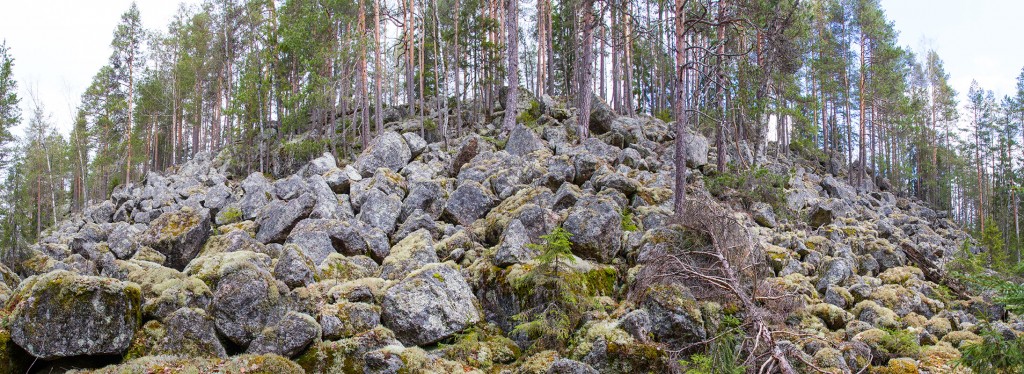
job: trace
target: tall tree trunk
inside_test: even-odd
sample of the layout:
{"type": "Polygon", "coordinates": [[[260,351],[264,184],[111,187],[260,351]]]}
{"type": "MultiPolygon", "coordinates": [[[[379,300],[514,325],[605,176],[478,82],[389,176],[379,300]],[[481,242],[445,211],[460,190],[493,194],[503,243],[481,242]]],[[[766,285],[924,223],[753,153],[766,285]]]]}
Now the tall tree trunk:
{"type": "Polygon", "coordinates": [[[374,0],[374,32],[375,54],[375,113],[376,131],[377,135],[383,134],[382,99],[381,88],[383,77],[381,55],[380,15],[380,2],[384,0],[374,0]]]}
{"type": "Polygon", "coordinates": [[[677,220],[681,221],[685,214],[687,163],[686,150],[686,137],[687,115],[685,86],[688,68],[686,30],[685,26],[686,18],[686,12],[685,5],[688,0],[675,0],[675,68],[675,90],[673,110],[673,116],[675,120],[675,145],[674,149],[675,177],[675,189],[673,207],[677,220]]]}
{"type": "Polygon", "coordinates": [[[518,86],[518,31],[517,16],[518,0],[506,0],[506,14],[505,27],[507,34],[507,62],[508,68],[506,100],[504,104],[505,108],[503,127],[504,131],[511,131],[516,122],[517,110],[518,86]]]}
{"type": "Polygon", "coordinates": [[[860,31],[860,82],[859,87],[860,99],[859,134],[859,157],[860,169],[858,173],[858,179],[857,190],[863,187],[867,168],[865,143],[866,139],[865,134],[865,118],[866,114],[865,105],[865,91],[866,69],[865,56],[866,50],[865,46],[866,36],[863,30],[860,31]]]}
{"type": "MultiPolygon", "coordinates": [[[[361,116],[361,127],[360,136],[363,150],[368,147],[370,130],[369,117],[369,110],[367,88],[367,55],[365,39],[367,34],[365,19],[366,12],[365,5],[365,0],[359,0],[359,6],[357,20],[357,25],[360,35],[359,45],[360,45],[358,65],[359,83],[359,92],[361,116]]],[[[333,139],[334,135],[333,132],[328,139],[333,139]]],[[[377,98],[379,103],[379,95],[377,98]]]]}
{"type": "Polygon", "coordinates": [[[589,137],[589,120],[591,108],[592,92],[592,60],[594,15],[593,8],[594,0],[582,0],[578,14],[581,14],[582,18],[580,26],[581,31],[580,50],[576,68],[578,80],[577,89],[579,113],[577,120],[577,129],[580,141],[589,137]]]}

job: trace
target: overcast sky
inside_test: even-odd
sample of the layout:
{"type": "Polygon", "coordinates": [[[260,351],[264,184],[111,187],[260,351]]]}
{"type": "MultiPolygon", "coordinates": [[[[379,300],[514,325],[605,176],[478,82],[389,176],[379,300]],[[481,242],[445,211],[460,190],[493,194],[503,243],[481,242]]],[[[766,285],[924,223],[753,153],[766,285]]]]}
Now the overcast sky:
{"type": "MultiPolygon", "coordinates": [[[[53,117],[55,124],[66,133],[70,128],[72,114],[80,96],[100,67],[106,64],[110,54],[109,43],[120,16],[128,7],[132,0],[30,0],[7,2],[0,13],[0,40],[5,40],[16,60],[15,73],[23,99],[23,111],[27,116],[30,107],[29,90],[33,89],[53,117]]],[[[945,62],[954,86],[963,98],[973,78],[985,88],[993,90],[1000,96],[1011,94],[1024,63],[1024,23],[1019,19],[1024,13],[1024,1],[1014,0],[881,0],[889,19],[895,22],[902,44],[917,52],[933,47],[945,62]]],[[[137,0],[145,28],[164,30],[179,6],[175,0],[137,0]]]]}

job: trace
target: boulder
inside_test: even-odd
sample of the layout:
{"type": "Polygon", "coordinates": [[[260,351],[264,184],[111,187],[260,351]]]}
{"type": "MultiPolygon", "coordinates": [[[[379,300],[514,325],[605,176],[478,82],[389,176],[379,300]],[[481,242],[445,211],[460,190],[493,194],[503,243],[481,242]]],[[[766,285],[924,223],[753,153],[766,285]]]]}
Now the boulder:
{"type": "Polygon", "coordinates": [[[163,213],[149,225],[148,229],[142,234],[141,244],[149,247],[166,256],[165,262],[167,266],[178,269],[184,268],[199,252],[210,235],[210,215],[207,209],[194,209],[190,207],[184,207],[177,211],[163,213]]]}
{"type": "Polygon", "coordinates": [[[459,224],[465,226],[469,226],[479,218],[485,215],[495,204],[496,200],[489,190],[484,187],[479,183],[472,181],[465,181],[457,188],[447,201],[441,217],[454,224],[459,224]]]}
{"type": "Polygon", "coordinates": [[[330,304],[320,307],[319,322],[323,330],[323,339],[328,340],[334,340],[348,338],[360,333],[370,330],[380,325],[381,308],[376,305],[360,302],[342,301],[336,304],[330,304]]]}
{"type": "Polygon", "coordinates": [[[501,241],[494,253],[492,261],[495,266],[504,267],[519,263],[524,263],[530,261],[539,254],[539,250],[530,247],[530,238],[525,226],[519,219],[514,219],[507,227],[502,235],[501,241]]]}
{"type": "Polygon", "coordinates": [[[304,194],[294,200],[288,201],[275,200],[265,207],[261,209],[256,219],[257,229],[256,239],[262,243],[283,242],[287,237],[293,227],[302,219],[309,216],[315,204],[315,200],[311,194],[304,194]]]}
{"type": "Polygon", "coordinates": [[[777,221],[774,211],[771,205],[763,202],[755,202],[751,207],[751,211],[755,222],[763,227],[772,228],[776,227],[777,221]]]}
{"type": "Polygon", "coordinates": [[[287,245],[282,249],[282,253],[273,270],[275,278],[285,283],[288,287],[293,288],[306,286],[316,281],[317,275],[315,263],[303,254],[297,245],[287,245]]]}
{"type": "Polygon", "coordinates": [[[651,324],[651,333],[657,341],[678,347],[701,341],[709,336],[704,326],[702,313],[697,302],[689,291],[684,286],[671,284],[673,285],[656,285],[650,289],[640,304],[649,313],[651,324]]]}
{"type": "Polygon", "coordinates": [[[425,266],[412,273],[386,290],[382,302],[382,321],[385,326],[394,331],[398,340],[407,345],[428,345],[449,337],[459,332],[480,320],[480,316],[476,306],[477,300],[462,274],[449,263],[439,263],[425,266]]]}
{"type": "Polygon", "coordinates": [[[613,121],[617,116],[612,108],[602,99],[596,95],[593,95],[591,101],[591,109],[589,121],[589,130],[595,135],[603,134],[611,130],[611,126],[613,121]]]}
{"type": "Polygon", "coordinates": [[[121,355],[128,349],[141,322],[142,314],[142,292],[137,284],[108,278],[77,275],[66,271],[55,271],[26,279],[17,289],[11,299],[9,321],[11,339],[33,356],[44,360],[85,355],[121,355]]]}
{"type": "Polygon", "coordinates": [[[211,357],[226,358],[227,355],[223,346],[217,337],[213,320],[204,310],[195,308],[181,308],[169,315],[164,321],[164,327],[166,334],[158,344],[155,350],[158,354],[171,355],[179,355],[191,357],[211,357]]]}
{"type": "Polygon", "coordinates": [[[604,197],[588,196],[580,200],[570,209],[568,217],[562,225],[572,235],[573,253],[581,257],[596,260],[600,262],[608,262],[618,254],[622,246],[622,236],[621,217],[618,206],[609,198],[604,197]]]}
{"type": "Polygon", "coordinates": [[[321,328],[311,316],[302,313],[288,312],[278,323],[268,328],[264,328],[261,332],[249,346],[246,353],[251,354],[264,354],[271,353],[290,358],[300,353],[311,343],[321,335],[321,328]]]}
{"type": "Polygon", "coordinates": [[[698,168],[708,164],[709,143],[706,137],[698,133],[687,133],[684,140],[684,144],[686,151],[686,166],[693,168],[698,168]]]}
{"type": "Polygon", "coordinates": [[[377,169],[382,167],[390,169],[394,171],[399,171],[408,164],[412,157],[412,152],[404,137],[393,131],[388,131],[372,140],[367,148],[356,160],[354,164],[355,169],[364,177],[372,176],[377,169]]]}
{"type": "Polygon", "coordinates": [[[107,240],[108,246],[111,252],[119,259],[125,259],[129,258],[137,252],[140,247],[140,237],[143,231],[136,227],[123,222],[117,222],[112,228],[107,240]]]}
{"type": "Polygon", "coordinates": [[[435,263],[439,261],[434,247],[432,238],[429,232],[421,229],[409,235],[392,247],[389,255],[384,259],[381,269],[381,277],[385,279],[396,280],[401,279],[413,271],[429,263],[435,263]]]}
{"type": "Polygon", "coordinates": [[[402,202],[400,197],[394,194],[386,194],[379,190],[374,189],[370,191],[360,208],[358,219],[371,227],[379,228],[387,234],[391,234],[395,229],[397,220],[401,211],[402,202]]]}
{"type": "Polygon", "coordinates": [[[546,148],[541,140],[531,129],[521,124],[516,124],[510,134],[505,146],[505,151],[514,156],[522,157],[537,150],[546,148]]]}

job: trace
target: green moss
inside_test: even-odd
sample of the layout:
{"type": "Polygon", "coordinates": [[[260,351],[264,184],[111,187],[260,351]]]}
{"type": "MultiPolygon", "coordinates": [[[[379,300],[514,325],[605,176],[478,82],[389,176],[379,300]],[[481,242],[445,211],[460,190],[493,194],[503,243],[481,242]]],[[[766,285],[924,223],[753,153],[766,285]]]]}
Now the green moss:
{"type": "Polygon", "coordinates": [[[136,333],[128,350],[123,357],[124,361],[128,361],[153,354],[159,342],[166,334],[164,327],[159,321],[151,320],[144,324],[142,328],[136,333]]]}
{"type": "Polygon", "coordinates": [[[445,358],[485,370],[491,370],[502,364],[508,364],[516,360],[520,354],[519,347],[511,340],[503,336],[501,331],[497,326],[489,324],[481,324],[464,332],[457,337],[454,343],[450,345],[442,344],[439,348],[445,358]]]}
{"type": "Polygon", "coordinates": [[[199,224],[201,217],[192,207],[184,207],[176,213],[161,215],[155,223],[151,227],[156,226],[160,228],[160,236],[162,239],[179,237],[199,224]]]}
{"type": "Polygon", "coordinates": [[[234,206],[230,206],[218,212],[218,222],[223,225],[236,223],[241,221],[243,216],[243,212],[238,207],[234,206]]]}
{"type": "Polygon", "coordinates": [[[530,108],[524,111],[520,112],[517,118],[517,123],[523,124],[529,127],[533,127],[537,126],[537,122],[541,115],[542,111],[540,106],[540,102],[536,100],[530,100],[530,108]]]}
{"type": "Polygon", "coordinates": [[[434,278],[440,282],[445,282],[445,278],[440,273],[436,273],[436,271],[433,275],[434,278]]]}
{"type": "Polygon", "coordinates": [[[630,209],[627,207],[620,210],[621,222],[621,227],[623,231],[628,231],[630,232],[639,230],[634,220],[633,214],[630,209]]]}

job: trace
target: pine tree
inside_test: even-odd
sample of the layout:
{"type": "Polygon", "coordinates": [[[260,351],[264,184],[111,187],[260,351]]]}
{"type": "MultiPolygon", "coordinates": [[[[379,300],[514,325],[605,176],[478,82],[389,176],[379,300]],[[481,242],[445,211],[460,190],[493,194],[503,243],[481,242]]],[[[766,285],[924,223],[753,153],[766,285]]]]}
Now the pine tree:
{"type": "Polygon", "coordinates": [[[20,114],[20,99],[18,95],[18,90],[17,83],[14,79],[13,72],[14,60],[10,53],[5,41],[0,43],[0,169],[5,168],[12,162],[11,155],[13,153],[12,144],[14,138],[9,130],[21,121],[20,114]]]}

